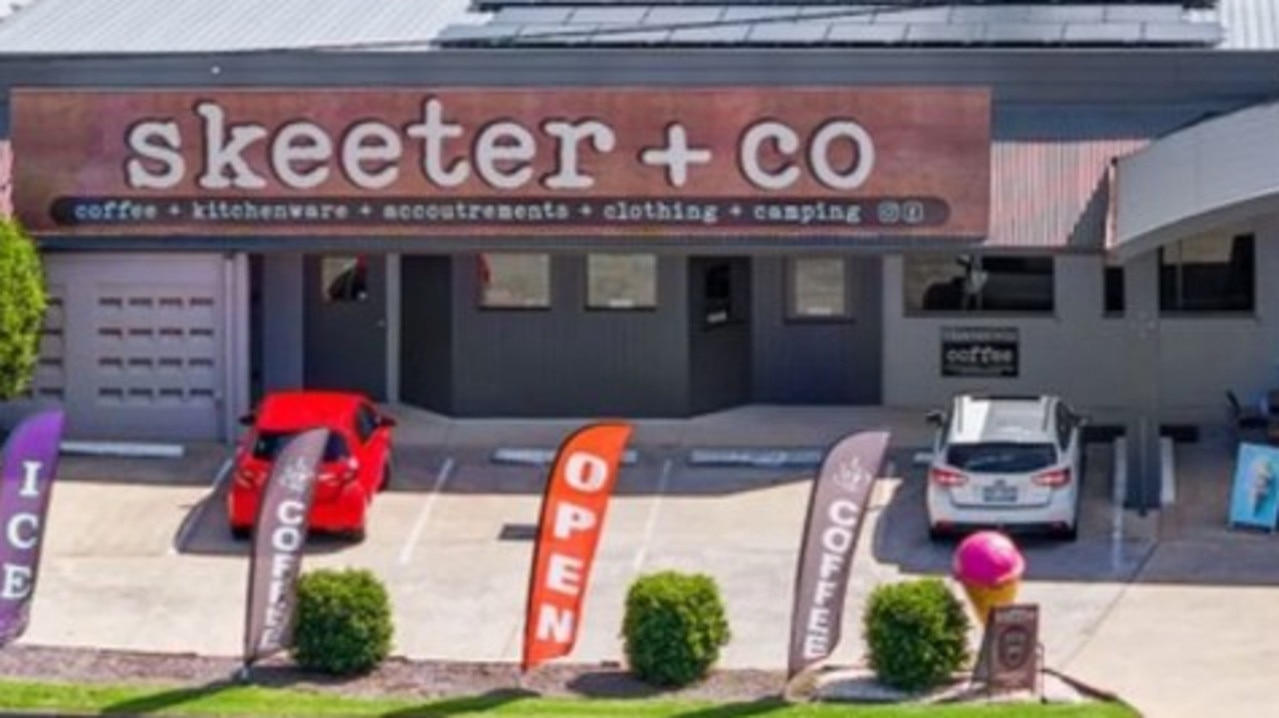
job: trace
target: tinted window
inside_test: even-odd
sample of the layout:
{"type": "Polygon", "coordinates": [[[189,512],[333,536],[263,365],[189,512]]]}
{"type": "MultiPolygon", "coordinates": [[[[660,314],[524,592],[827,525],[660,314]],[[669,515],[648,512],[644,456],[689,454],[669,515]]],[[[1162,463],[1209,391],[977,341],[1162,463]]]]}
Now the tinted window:
{"type": "Polygon", "coordinates": [[[1183,241],[1160,249],[1160,309],[1166,312],[1251,312],[1255,306],[1255,243],[1252,235],[1202,237],[1183,241]]]}
{"type": "Polygon", "coordinates": [[[1057,420],[1057,428],[1060,447],[1064,450],[1068,449],[1074,425],[1073,417],[1069,411],[1063,405],[1059,403],[1056,408],[1057,420]]]}
{"type": "Polygon", "coordinates": [[[362,443],[367,443],[378,427],[378,418],[375,412],[368,406],[361,405],[357,410],[355,421],[355,428],[357,436],[362,443]]]}
{"type": "MultiPolygon", "coordinates": [[[[273,461],[290,439],[297,434],[293,432],[259,432],[253,446],[253,458],[265,461],[273,461]]],[[[324,463],[342,460],[348,457],[349,453],[346,442],[340,434],[330,433],[323,459],[324,463]]]]}
{"type": "Polygon", "coordinates": [[[1049,257],[1005,256],[942,256],[922,254],[913,254],[906,257],[904,263],[904,300],[908,311],[921,313],[932,312],[1013,312],[1048,313],[1054,310],[1054,282],[1053,259],[1049,257]]]}
{"type": "Polygon", "coordinates": [[[1051,444],[1009,443],[984,443],[980,444],[956,444],[949,447],[947,453],[947,463],[962,470],[977,473],[1018,473],[1035,471],[1052,466],[1057,460],[1056,448],[1051,444]]]}

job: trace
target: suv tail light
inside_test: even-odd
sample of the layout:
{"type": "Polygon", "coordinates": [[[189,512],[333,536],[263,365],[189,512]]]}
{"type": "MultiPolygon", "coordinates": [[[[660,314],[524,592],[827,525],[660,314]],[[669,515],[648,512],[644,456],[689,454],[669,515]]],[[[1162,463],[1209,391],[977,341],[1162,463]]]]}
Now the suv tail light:
{"type": "Polygon", "coordinates": [[[1052,488],[1058,488],[1063,487],[1069,484],[1071,479],[1069,469],[1060,469],[1042,473],[1037,475],[1033,478],[1033,482],[1037,485],[1052,488]]]}
{"type": "Polygon", "coordinates": [[[960,486],[966,484],[968,480],[966,476],[962,473],[957,471],[939,468],[932,468],[929,472],[929,480],[939,486],[948,487],[960,486]]]}

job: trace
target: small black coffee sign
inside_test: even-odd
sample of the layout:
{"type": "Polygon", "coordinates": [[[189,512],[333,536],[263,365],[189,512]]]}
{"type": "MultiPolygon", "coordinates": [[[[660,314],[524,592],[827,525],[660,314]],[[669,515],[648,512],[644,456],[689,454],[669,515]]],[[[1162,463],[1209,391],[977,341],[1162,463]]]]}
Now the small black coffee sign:
{"type": "Polygon", "coordinates": [[[1036,691],[1040,667],[1039,644],[1039,615],[1038,606],[1034,604],[1013,604],[992,607],[988,624],[985,630],[974,674],[975,679],[984,683],[991,691],[1036,691]]]}
{"type": "Polygon", "coordinates": [[[941,373],[943,377],[1017,377],[1019,373],[1019,340],[1018,329],[1014,327],[942,327],[941,332],[941,373]]]}

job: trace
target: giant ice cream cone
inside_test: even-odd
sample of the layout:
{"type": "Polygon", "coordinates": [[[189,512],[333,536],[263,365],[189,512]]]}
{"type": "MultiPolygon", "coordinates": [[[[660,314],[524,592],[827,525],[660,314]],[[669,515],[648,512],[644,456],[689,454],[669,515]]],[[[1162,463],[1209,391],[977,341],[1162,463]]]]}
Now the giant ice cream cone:
{"type": "Polygon", "coordinates": [[[953,565],[954,576],[961,583],[979,621],[984,625],[992,608],[1011,603],[1015,600],[1025,566],[1024,559],[1013,542],[1004,534],[992,531],[983,531],[970,536],[963,541],[956,550],[953,565]]]}

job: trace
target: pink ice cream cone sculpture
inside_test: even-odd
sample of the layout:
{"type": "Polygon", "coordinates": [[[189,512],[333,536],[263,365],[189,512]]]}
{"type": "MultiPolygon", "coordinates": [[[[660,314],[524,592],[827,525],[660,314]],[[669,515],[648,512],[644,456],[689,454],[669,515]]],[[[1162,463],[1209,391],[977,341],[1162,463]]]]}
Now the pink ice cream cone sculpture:
{"type": "Polygon", "coordinates": [[[980,622],[984,625],[992,608],[1014,602],[1025,567],[1024,558],[1012,540],[1004,534],[993,531],[982,531],[969,536],[957,547],[953,561],[954,576],[964,589],[980,622]]]}

